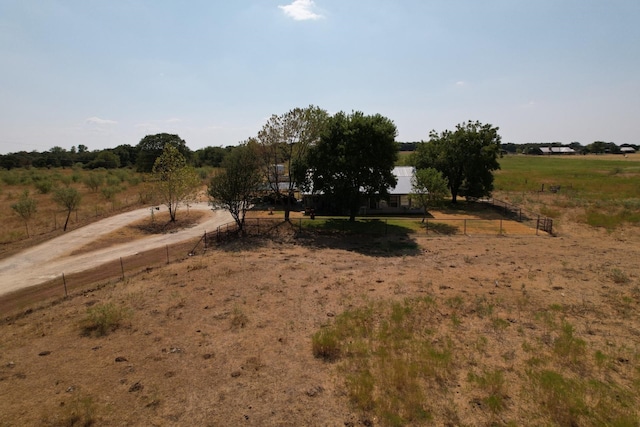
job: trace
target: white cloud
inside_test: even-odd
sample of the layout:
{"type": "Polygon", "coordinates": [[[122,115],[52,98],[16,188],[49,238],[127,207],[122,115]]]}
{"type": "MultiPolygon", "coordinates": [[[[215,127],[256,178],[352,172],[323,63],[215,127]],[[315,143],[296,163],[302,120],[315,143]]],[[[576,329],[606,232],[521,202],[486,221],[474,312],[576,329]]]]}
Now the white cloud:
{"type": "Polygon", "coordinates": [[[466,85],[466,82],[464,81],[457,81],[455,84],[456,86],[461,87],[466,85]]]}
{"type": "Polygon", "coordinates": [[[92,125],[102,126],[107,125],[115,125],[118,123],[115,121],[106,119],[102,119],[94,116],[87,119],[86,118],[86,123],[92,125]]]}
{"type": "Polygon", "coordinates": [[[292,18],[292,19],[301,21],[304,20],[317,20],[323,18],[323,16],[313,11],[315,7],[315,2],[312,0],[294,0],[291,4],[287,5],[280,5],[278,6],[287,16],[292,18]]]}

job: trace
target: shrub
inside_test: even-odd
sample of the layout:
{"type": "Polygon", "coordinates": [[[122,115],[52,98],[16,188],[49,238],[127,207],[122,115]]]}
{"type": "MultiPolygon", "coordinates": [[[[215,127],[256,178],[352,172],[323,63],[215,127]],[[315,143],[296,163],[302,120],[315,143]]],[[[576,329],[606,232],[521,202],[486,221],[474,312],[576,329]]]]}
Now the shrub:
{"type": "Polygon", "coordinates": [[[87,310],[87,314],[81,323],[83,334],[88,336],[93,335],[100,336],[104,336],[116,330],[123,325],[126,320],[130,315],[129,311],[126,308],[118,306],[112,303],[107,303],[91,307],[87,310]]]}
{"type": "Polygon", "coordinates": [[[104,175],[97,173],[90,173],[84,178],[83,183],[89,190],[96,193],[104,181],[104,175]]]}
{"type": "Polygon", "coordinates": [[[34,181],[34,185],[37,191],[42,194],[48,194],[53,189],[54,185],[53,181],[50,179],[41,179],[34,181]]]}

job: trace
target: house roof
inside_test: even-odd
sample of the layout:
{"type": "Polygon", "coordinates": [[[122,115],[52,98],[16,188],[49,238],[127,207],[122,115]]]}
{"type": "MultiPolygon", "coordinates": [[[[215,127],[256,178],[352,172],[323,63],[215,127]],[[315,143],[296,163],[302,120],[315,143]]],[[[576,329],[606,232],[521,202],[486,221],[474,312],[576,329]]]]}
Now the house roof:
{"type": "MultiPolygon", "coordinates": [[[[389,195],[406,195],[412,193],[412,184],[411,180],[415,172],[415,167],[399,166],[400,167],[395,167],[392,171],[397,180],[396,186],[388,189],[389,195]]],[[[305,195],[313,194],[313,190],[301,192],[305,195]]],[[[322,192],[317,193],[322,195],[322,192]]]]}
{"type": "Polygon", "coordinates": [[[553,146],[555,147],[540,147],[541,152],[544,154],[558,153],[562,154],[566,154],[575,153],[575,152],[576,151],[569,147],[557,147],[553,146]]]}
{"type": "Polygon", "coordinates": [[[411,167],[403,166],[399,166],[393,168],[393,173],[397,179],[397,185],[393,188],[389,188],[389,195],[399,195],[410,194],[412,190],[412,185],[411,180],[415,172],[415,168],[411,167]]]}

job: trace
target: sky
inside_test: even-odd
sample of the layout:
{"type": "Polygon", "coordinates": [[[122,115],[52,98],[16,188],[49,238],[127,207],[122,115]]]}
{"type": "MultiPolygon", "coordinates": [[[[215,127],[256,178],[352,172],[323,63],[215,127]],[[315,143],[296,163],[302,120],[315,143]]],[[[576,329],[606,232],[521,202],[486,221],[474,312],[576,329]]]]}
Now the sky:
{"type": "Polygon", "coordinates": [[[164,132],[180,135],[193,151],[208,146],[233,146],[256,134],[272,114],[282,114],[296,107],[319,106],[332,114],[341,111],[385,115],[397,125],[399,142],[427,140],[431,129],[440,132],[472,119],[498,126],[503,143],[556,142],[589,144],[594,141],[640,144],[640,0],[79,0],[0,0],[0,153],[48,150],[56,145],[65,149],[82,144],[93,150],[138,144],[144,136],[164,132]]]}

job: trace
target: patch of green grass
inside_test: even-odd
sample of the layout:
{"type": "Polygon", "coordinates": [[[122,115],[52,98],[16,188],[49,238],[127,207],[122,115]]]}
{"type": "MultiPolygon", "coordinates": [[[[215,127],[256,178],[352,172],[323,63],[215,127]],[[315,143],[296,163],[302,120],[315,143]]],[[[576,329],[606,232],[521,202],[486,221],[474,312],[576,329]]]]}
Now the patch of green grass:
{"type": "Polygon", "coordinates": [[[85,317],[81,322],[81,327],[84,335],[104,336],[116,330],[125,324],[126,320],[131,316],[130,310],[124,307],[116,305],[113,303],[106,303],[93,306],[87,309],[87,313],[85,317]]]}

